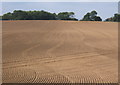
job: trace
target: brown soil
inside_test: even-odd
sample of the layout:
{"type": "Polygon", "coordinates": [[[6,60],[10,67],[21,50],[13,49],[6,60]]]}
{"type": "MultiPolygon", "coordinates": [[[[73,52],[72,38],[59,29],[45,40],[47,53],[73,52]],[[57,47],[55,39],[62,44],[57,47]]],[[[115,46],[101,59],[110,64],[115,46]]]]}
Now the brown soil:
{"type": "Polygon", "coordinates": [[[54,21],[44,20],[33,20],[29,21],[25,20],[27,21],[3,21],[3,36],[2,34],[3,40],[3,44],[2,42],[3,48],[3,83],[117,83],[118,81],[118,52],[118,23],[110,22],[96,22],[74,21],[58,21],[52,20],[54,21]]]}

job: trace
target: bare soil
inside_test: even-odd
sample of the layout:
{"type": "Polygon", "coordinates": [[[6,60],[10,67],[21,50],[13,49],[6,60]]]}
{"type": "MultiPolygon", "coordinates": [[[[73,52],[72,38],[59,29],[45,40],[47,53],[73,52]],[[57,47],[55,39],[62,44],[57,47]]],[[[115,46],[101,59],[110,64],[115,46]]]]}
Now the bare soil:
{"type": "Polygon", "coordinates": [[[3,21],[2,26],[3,24],[2,40],[3,52],[3,77],[3,83],[117,83],[118,81],[118,23],[110,22],[106,22],[72,21],[62,21],[56,20],[58,21],[52,20],[30,20],[21,21],[18,20],[14,21],[3,21]]]}

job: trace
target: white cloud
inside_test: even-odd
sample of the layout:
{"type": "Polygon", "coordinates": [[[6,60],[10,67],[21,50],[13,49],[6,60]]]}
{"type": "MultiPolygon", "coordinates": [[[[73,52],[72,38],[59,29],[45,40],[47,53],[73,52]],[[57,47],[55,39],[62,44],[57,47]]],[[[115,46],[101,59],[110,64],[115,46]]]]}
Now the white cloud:
{"type": "Polygon", "coordinates": [[[0,0],[3,2],[119,2],[119,0],[28,0],[30,1],[26,0],[0,0]]]}

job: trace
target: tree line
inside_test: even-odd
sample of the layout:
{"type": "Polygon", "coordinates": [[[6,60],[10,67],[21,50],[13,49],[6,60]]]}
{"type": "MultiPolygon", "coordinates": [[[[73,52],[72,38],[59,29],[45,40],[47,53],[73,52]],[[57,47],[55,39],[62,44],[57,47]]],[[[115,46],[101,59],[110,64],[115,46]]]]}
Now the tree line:
{"type": "Polygon", "coordinates": [[[9,12],[5,14],[2,16],[2,20],[79,20],[75,18],[74,17],[75,13],[73,12],[61,12],[57,14],[55,13],[51,13],[43,10],[39,11],[28,11],[16,10],[14,11],[12,12],[14,13],[9,12]]]}
{"type": "MultiPolygon", "coordinates": [[[[55,13],[51,13],[43,10],[39,11],[27,11],[19,10],[15,10],[11,13],[12,12],[9,12],[5,14],[3,14],[2,19],[3,20],[73,20],[78,21],[77,17],[76,19],[75,17],[75,13],[73,12],[61,12],[57,14],[55,13]]],[[[90,12],[89,12],[86,14],[84,16],[80,21],[102,21],[102,18],[99,16],[97,16],[97,12],[94,10],[90,12]]],[[[104,20],[106,21],[110,21],[119,22],[120,20],[120,14],[115,14],[114,17],[111,17],[104,20]]]]}

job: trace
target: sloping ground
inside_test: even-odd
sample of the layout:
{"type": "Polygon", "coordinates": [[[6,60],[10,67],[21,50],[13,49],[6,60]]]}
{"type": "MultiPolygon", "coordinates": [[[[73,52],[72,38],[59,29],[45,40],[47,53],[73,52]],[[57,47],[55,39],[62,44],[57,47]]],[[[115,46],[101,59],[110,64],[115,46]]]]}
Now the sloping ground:
{"type": "Polygon", "coordinates": [[[3,21],[3,83],[117,83],[118,81],[118,70],[117,66],[118,60],[117,50],[118,52],[118,23],[108,22],[83,22],[77,21],[79,22],[73,21],[48,21],[50,20],[40,21],[38,20],[34,21],[30,20],[32,21],[3,21]]]}

